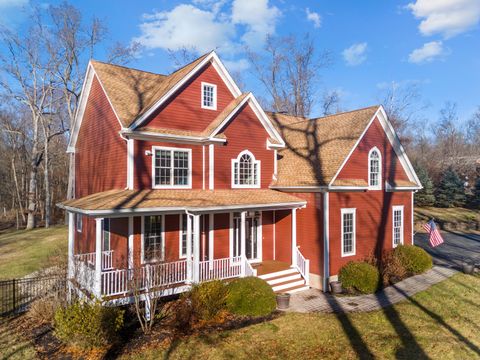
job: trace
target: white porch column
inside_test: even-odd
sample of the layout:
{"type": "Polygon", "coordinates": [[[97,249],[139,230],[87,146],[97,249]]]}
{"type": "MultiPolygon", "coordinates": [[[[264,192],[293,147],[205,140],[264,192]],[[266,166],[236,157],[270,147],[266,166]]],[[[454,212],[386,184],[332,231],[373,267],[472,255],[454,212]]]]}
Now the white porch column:
{"type": "Polygon", "coordinates": [[[194,249],[193,254],[193,266],[194,282],[197,283],[200,281],[200,215],[194,215],[193,219],[194,221],[194,231],[193,229],[194,234],[193,245],[194,249]]]}
{"type": "Polygon", "coordinates": [[[193,281],[192,270],[192,231],[191,224],[192,226],[191,217],[189,214],[186,213],[181,216],[186,216],[187,218],[187,244],[186,248],[187,266],[187,283],[191,283],[193,281]]]}
{"type": "Polygon", "coordinates": [[[68,212],[68,277],[69,279],[74,277],[75,266],[74,261],[74,247],[75,225],[75,214],[71,212],[68,212]]]}
{"type": "Polygon", "coordinates": [[[134,267],[134,220],[133,216],[129,216],[128,219],[128,268],[131,269],[134,267]]]}
{"type": "Polygon", "coordinates": [[[103,218],[96,218],[96,240],[95,245],[96,243],[95,252],[95,275],[94,288],[94,292],[100,299],[101,295],[101,282],[102,260],[102,226],[103,218]]]}
{"type": "Polygon", "coordinates": [[[243,277],[245,276],[246,268],[245,269],[246,263],[245,265],[246,257],[246,228],[245,230],[246,224],[246,212],[242,210],[241,215],[240,238],[241,242],[240,241],[241,250],[240,248],[241,260],[241,276],[243,277]]]}
{"type": "Polygon", "coordinates": [[[211,270],[213,269],[214,251],[214,213],[210,213],[209,216],[209,227],[208,238],[209,244],[208,248],[209,256],[208,254],[209,264],[209,269],[211,270]]]}
{"type": "Polygon", "coordinates": [[[292,245],[292,266],[297,266],[297,240],[296,219],[296,213],[297,209],[295,208],[293,209],[292,210],[292,217],[291,222],[292,220],[291,227],[292,233],[291,237],[292,245]]]}

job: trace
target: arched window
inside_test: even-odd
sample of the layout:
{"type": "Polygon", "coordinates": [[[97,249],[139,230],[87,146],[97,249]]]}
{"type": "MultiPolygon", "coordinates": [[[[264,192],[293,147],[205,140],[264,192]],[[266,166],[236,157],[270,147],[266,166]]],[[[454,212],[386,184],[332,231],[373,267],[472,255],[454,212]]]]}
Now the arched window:
{"type": "Polygon", "coordinates": [[[370,189],[381,189],[381,158],[380,151],[376,148],[371,149],[369,153],[369,165],[368,171],[369,185],[370,189]]]}
{"type": "Polygon", "coordinates": [[[232,188],[240,188],[259,187],[260,181],[259,182],[260,174],[260,161],[256,160],[253,154],[246,150],[239,154],[237,158],[232,160],[232,188]]]}

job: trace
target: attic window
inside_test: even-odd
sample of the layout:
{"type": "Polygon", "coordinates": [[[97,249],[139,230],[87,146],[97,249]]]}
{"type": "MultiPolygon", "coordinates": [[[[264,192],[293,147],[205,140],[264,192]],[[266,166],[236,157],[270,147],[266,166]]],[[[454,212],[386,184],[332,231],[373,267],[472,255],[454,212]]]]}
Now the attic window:
{"type": "Polygon", "coordinates": [[[201,107],[205,109],[216,110],[217,108],[217,103],[216,99],[217,95],[217,89],[216,85],[203,82],[202,83],[202,98],[201,107]]]}
{"type": "Polygon", "coordinates": [[[368,173],[369,183],[369,188],[372,190],[381,190],[381,158],[380,151],[375,147],[370,150],[368,160],[369,158],[369,165],[368,163],[369,169],[368,173]]]}

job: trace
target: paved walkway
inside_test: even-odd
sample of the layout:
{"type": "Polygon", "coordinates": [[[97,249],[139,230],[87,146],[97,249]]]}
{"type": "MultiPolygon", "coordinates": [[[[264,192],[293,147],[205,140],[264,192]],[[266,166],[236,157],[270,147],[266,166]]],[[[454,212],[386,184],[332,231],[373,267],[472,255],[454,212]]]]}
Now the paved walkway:
{"type": "Polygon", "coordinates": [[[456,271],[450,268],[435,266],[424,274],[414,276],[386,288],[375,294],[355,296],[333,296],[322,292],[316,289],[312,289],[292,294],[290,301],[290,308],[286,311],[301,312],[334,312],[338,313],[347,312],[364,312],[376,310],[399,302],[417,293],[427,289],[432,285],[436,284],[454,275],[456,271]]]}

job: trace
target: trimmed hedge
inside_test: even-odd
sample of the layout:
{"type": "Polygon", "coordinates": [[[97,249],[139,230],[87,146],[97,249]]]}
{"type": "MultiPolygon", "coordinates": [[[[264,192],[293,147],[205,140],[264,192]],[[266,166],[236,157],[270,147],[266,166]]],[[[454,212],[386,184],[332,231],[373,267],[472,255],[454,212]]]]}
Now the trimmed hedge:
{"type": "Polygon", "coordinates": [[[431,256],[424,250],[416,246],[410,245],[398,245],[394,250],[394,256],[398,258],[401,263],[409,273],[415,274],[419,274],[424,272],[430,269],[433,265],[431,256]]]}
{"type": "Polygon", "coordinates": [[[123,326],[124,311],[114,307],[103,307],[100,302],[90,303],[78,301],[64,308],[60,308],[56,311],[54,321],[54,332],[57,338],[67,344],[75,345],[85,349],[90,349],[105,346],[109,344],[115,340],[117,333],[123,326]]]}
{"type": "Polygon", "coordinates": [[[228,284],[227,309],[233,314],[249,316],[266,316],[273,312],[276,308],[276,297],[270,285],[262,279],[255,277],[247,277],[237,279],[228,284]]]}
{"type": "Polygon", "coordinates": [[[212,281],[206,282],[193,286],[193,287],[187,296],[191,301],[194,313],[202,320],[211,320],[217,316],[220,312],[226,308],[227,294],[228,292],[225,283],[219,280],[212,281]]]}
{"type": "Polygon", "coordinates": [[[351,291],[354,290],[365,294],[374,293],[379,288],[380,280],[380,275],[379,271],[376,267],[365,262],[357,262],[351,261],[340,269],[339,278],[344,288],[351,291]]]}

